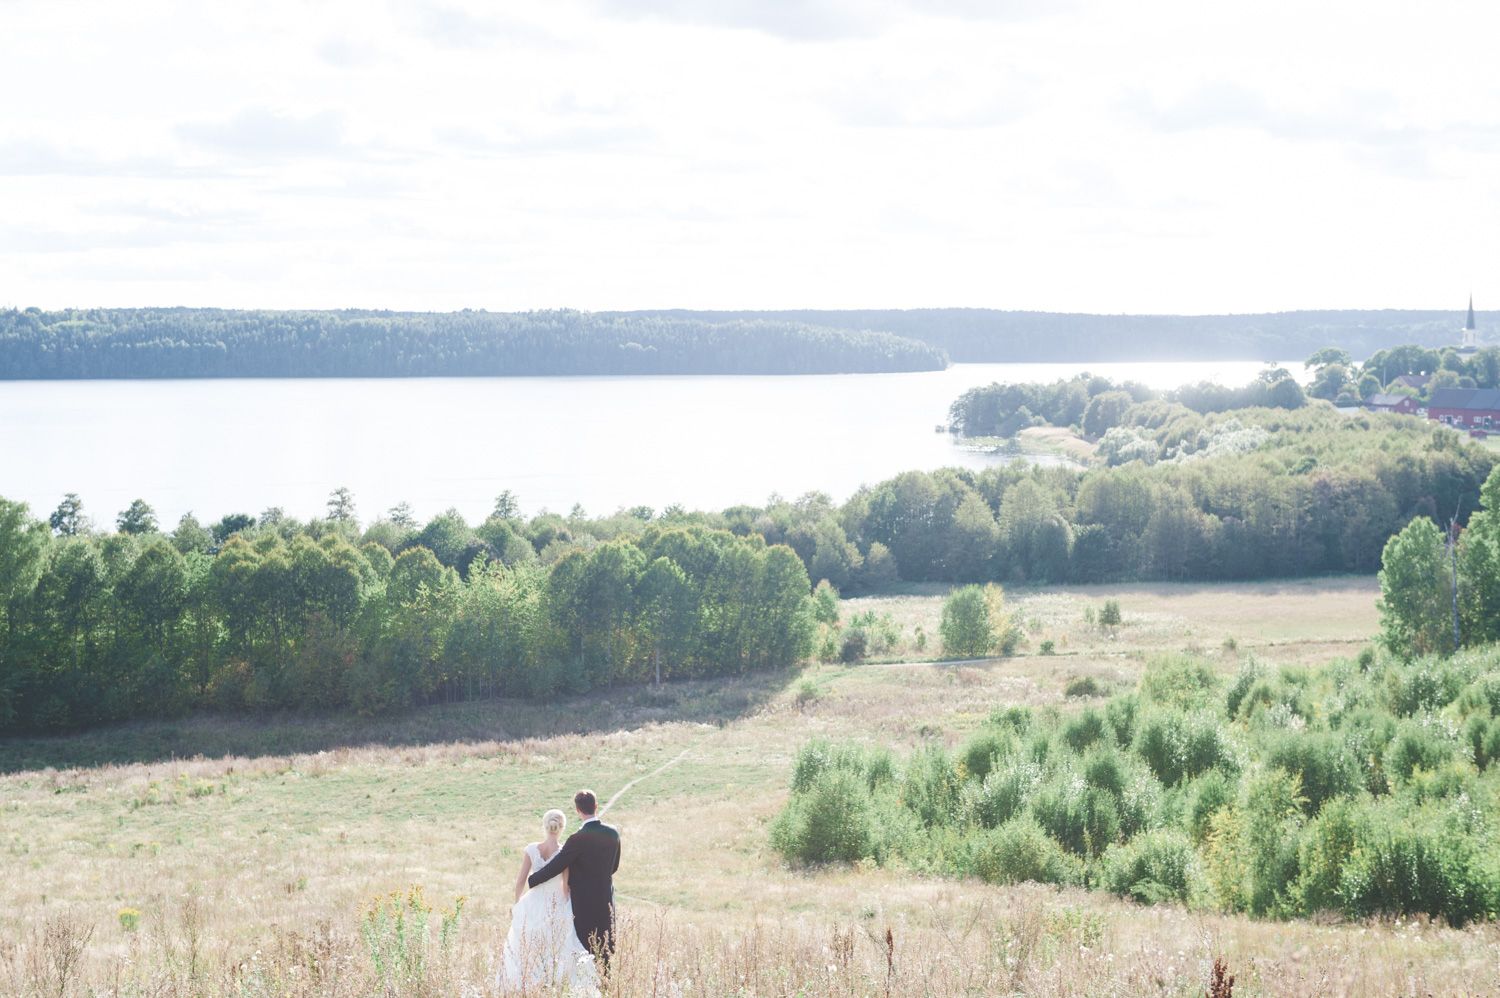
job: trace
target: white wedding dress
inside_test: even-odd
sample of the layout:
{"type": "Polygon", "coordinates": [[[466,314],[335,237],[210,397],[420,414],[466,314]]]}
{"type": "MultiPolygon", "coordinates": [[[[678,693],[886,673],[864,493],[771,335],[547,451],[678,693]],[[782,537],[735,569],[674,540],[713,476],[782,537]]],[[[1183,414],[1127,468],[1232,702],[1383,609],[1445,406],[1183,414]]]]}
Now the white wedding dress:
{"type": "MultiPolygon", "coordinates": [[[[599,980],[592,956],[576,936],[571,900],[564,896],[561,876],[528,890],[513,907],[512,923],[506,941],[501,968],[495,983],[503,994],[530,993],[543,989],[561,990],[585,994],[597,993],[599,980]]],[[[534,873],[546,864],[534,842],[524,847],[534,873]]]]}

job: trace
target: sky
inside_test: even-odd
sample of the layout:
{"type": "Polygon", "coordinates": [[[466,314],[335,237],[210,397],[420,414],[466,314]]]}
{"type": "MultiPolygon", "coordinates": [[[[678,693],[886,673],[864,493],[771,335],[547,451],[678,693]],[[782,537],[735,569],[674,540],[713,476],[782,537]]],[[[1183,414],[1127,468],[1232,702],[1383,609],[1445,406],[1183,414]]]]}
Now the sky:
{"type": "Polygon", "coordinates": [[[1461,308],[1471,290],[1480,309],[1500,306],[1500,65],[1489,50],[1500,21],[1497,4],[1054,2],[1035,0],[560,0],[525,3],[258,2],[254,4],[0,0],[0,307],[187,306],[392,309],[877,308],[960,306],[1114,313],[1259,312],[1303,308],[1461,308]]]}

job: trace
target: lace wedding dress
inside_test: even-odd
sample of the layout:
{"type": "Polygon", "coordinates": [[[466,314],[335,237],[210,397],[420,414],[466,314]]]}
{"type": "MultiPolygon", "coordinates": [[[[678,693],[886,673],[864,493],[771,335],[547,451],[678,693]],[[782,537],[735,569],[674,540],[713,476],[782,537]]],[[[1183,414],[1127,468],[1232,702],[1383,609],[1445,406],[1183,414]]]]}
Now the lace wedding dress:
{"type": "MultiPolygon", "coordinates": [[[[515,905],[496,985],[503,993],[532,992],[545,988],[587,993],[598,992],[598,976],[592,956],[578,939],[574,926],[571,901],[563,895],[562,877],[555,877],[536,888],[529,889],[515,905]]],[[[526,846],[533,873],[546,864],[534,842],[526,846]]]]}

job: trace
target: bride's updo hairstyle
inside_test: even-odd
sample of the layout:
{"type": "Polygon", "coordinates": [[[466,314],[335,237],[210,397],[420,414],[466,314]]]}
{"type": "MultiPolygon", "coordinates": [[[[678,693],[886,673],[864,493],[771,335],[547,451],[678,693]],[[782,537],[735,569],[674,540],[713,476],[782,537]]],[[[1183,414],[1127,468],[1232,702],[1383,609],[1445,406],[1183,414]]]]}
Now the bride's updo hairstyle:
{"type": "Polygon", "coordinates": [[[566,818],[562,810],[552,809],[544,813],[542,820],[542,827],[547,834],[560,834],[566,825],[566,818]]]}

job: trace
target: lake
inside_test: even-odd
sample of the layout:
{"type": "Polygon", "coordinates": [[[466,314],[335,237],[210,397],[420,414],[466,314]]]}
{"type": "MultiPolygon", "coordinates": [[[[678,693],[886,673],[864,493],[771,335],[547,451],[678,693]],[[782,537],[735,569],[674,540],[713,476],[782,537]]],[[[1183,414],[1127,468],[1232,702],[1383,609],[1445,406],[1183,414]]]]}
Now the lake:
{"type": "Polygon", "coordinates": [[[906,470],[959,466],[980,468],[1004,459],[965,451],[933,428],[965,389],[995,381],[1055,380],[1084,370],[1164,388],[1209,378],[1233,385],[1248,382],[1262,366],[1258,361],[1131,364],[967,364],[925,373],[778,377],[728,376],[417,379],[280,379],[0,382],[0,497],[29,502],[34,515],[45,517],[67,492],[76,492],[101,528],[137,496],[155,507],[165,529],[189,509],[206,524],[229,512],[255,513],[274,504],[301,518],[322,514],[327,493],[341,485],[353,490],[362,522],[406,499],[423,519],[453,505],[472,521],[483,520],[501,490],[514,490],[528,516],[544,507],[565,513],[577,502],[596,515],[634,504],[710,509],[821,490],[841,501],[858,489],[906,470]]]}

